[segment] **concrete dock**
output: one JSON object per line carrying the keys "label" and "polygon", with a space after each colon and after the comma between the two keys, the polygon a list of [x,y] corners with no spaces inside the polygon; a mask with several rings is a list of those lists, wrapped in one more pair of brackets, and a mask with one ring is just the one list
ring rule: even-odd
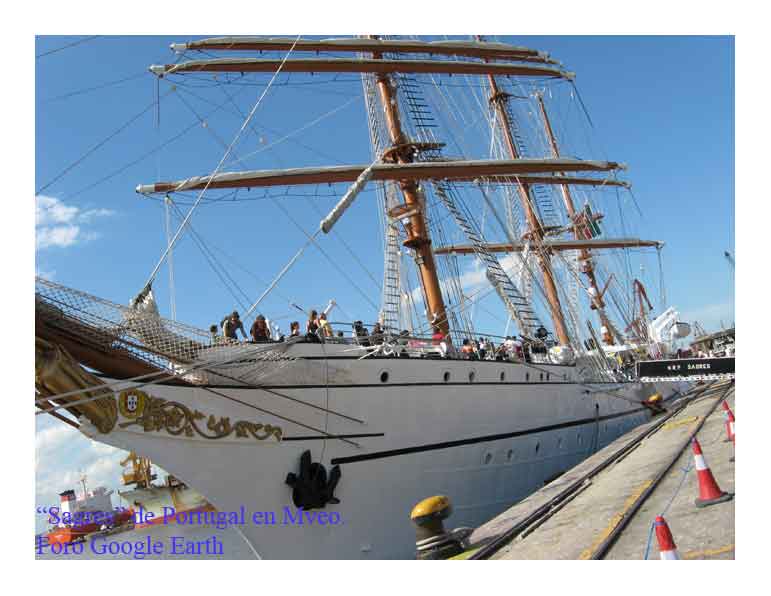
{"label": "concrete dock", "polygon": [[724,398],[734,412],[734,383],[726,381],[696,387],[685,396],[667,406],[670,413],[681,410],[663,422],[666,415],[655,416],[648,424],[634,429],[554,481],[473,532],[469,540],[475,547],[471,558],[514,559],[659,559],[659,550],[652,527],[655,517],[662,514],[667,521],[682,559],[734,559],[735,499],[701,508],[695,505],[699,490],[690,438],[695,433],[711,471],[723,492],[734,493],[733,445],[727,442],[724,414],[721,404]]}

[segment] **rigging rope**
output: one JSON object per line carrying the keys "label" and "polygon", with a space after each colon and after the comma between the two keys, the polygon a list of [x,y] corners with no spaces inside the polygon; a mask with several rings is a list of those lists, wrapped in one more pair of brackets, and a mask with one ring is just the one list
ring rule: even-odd
{"label": "rigging rope", "polygon": [[321,229],[317,229],[312,236],[310,236],[306,242],[296,253],[274,279],[268,287],[263,292],[260,296],[247,310],[245,316],[248,317],[279,282],[297,260],[314,240],[317,235],[321,232]]}
{"label": "rigging rope", "polygon": [[273,82],[281,71],[284,65],[295,47],[301,36],[299,34],[295,41],[286,54],[270,81],[268,85],[260,96],[217,166],[214,171],[209,177],[206,184],[180,226],[171,242],[167,247],[144,286],[142,291],[150,287],[162,264],[170,251],[176,243],[191,217],[211,183],[225,162],[244,130],[248,125],[262,101],[271,87]]}
{"label": "rigging rope", "polygon": [[[246,308],[249,298],[248,294],[242,290],[235,280],[231,277],[228,271],[210,251],[198,233],[192,226],[192,224],[188,224],[191,234],[191,236],[212,269],[237,303],[238,303],[241,309]],[[172,201],[171,204],[181,222],[184,216],[174,202]],[[247,302],[243,302],[236,294],[233,290],[234,287],[244,297]],[[229,279],[231,285],[227,284]],[[227,276],[227,281],[223,276]]]}
{"label": "rigging rope", "polygon": [[[137,158],[123,165],[113,172],[82,188],[74,193],[76,195],[82,194],[91,190],[97,186],[119,175],[131,167],[143,161],[183,136],[201,124],[197,118],[196,120],[176,134],[153,149],[141,155]],[[204,118],[212,115],[224,106],[224,101],[220,107],[207,113]]]}
{"label": "rigging rope", "polygon": [[[63,170],[47,183],[34,192],[38,195],[59,180],[76,167],[92,154],[131,125],[149,111],[156,106],[158,100],[154,99],[153,101],[123,124],[109,135],[83,154],[83,155],[70,164]],[[162,96],[164,97],[173,92],[173,87]]]}
{"label": "rigging rope", "polygon": [[[251,157],[272,148],[277,145],[304,131],[349,106],[355,101],[360,99],[362,95],[358,95],[351,98],[339,106],[329,111],[301,127],[285,135],[281,138],[242,156],[238,161]],[[232,159],[229,163],[233,163]]]}
{"label": "rigging rope", "polygon": [[329,255],[316,240],[316,237],[322,229],[321,227],[311,236],[302,226],[286,209],[278,200],[272,198],[273,202],[300,231],[308,238],[327,260],[357,291],[377,312],[378,307],[360,287],[350,277],[340,265],[333,259]]}
{"label": "rigging rope", "polygon": [[[282,139],[273,143],[269,146],[258,150],[244,156],[239,156],[233,153],[235,160],[246,167],[243,160],[250,155],[252,155],[275,145],[289,137],[289,136],[307,128],[342,109],[359,97],[355,97],[338,107],[307,124],[297,131],[294,132],[287,135]],[[369,301],[369,297],[361,291],[357,284],[353,282],[342,269],[314,240],[314,243],[319,250],[327,259],[347,280],[358,291],[364,296],[365,300]],[[275,198],[271,196],[271,200],[279,207],[295,226],[307,237],[309,236],[298,222],[291,216],[281,204],[277,202]],[[363,267],[365,271],[373,280],[378,288],[379,290],[379,287],[369,271],[358,258],[352,250],[343,239],[336,235],[334,236],[341,241],[350,254],[354,256],[358,263]],[[212,267],[228,289],[230,290],[225,281],[214,266],[204,250],[202,242],[199,242],[199,246]],[[180,96],[180,98],[185,106],[196,115],[197,118],[204,124],[204,121],[192,106]],[[210,126],[206,128],[215,138],[218,142],[224,146],[225,144],[212,128]],[[242,291],[230,276],[225,268],[223,268],[224,271],[233,284],[248,300],[248,296]],[[226,92],[226,95],[239,113],[241,113],[237,105]],[[231,293],[243,309],[245,306],[231,290]],[[246,318],[250,315],[257,303],[248,309],[245,318]],[[249,129],[259,138],[259,134],[250,125]],[[310,201],[310,198],[306,196],[306,200]],[[311,201],[312,206],[317,209],[317,208]],[[378,308],[370,301],[374,308]],[[274,283],[271,287],[275,287]]]}
{"label": "rigging rope", "polygon": [[81,44],[92,40],[101,37],[100,35],[93,35],[75,41],[42,53],[35,56],[36,59],[50,55],[58,52]]}
{"label": "rigging rope", "polygon": [[79,89],[52,97],[40,99],[40,103],[43,104],[50,103],[71,97],[88,93],[94,91],[119,85],[119,84],[147,76],[151,74],[146,70],[144,70],[139,73],[133,74],[120,79],[114,80],[98,85]]}

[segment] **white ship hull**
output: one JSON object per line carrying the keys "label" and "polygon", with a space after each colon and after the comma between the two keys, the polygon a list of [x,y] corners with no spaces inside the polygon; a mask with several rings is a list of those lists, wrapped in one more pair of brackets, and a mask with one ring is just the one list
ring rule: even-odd
{"label": "white ship hull", "polygon": [[[112,433],[101,434],[83,419],[83,430],[94,439],[144,455],[204,495],[220,511],[266,512],[263,526],[248,521],[241,530],[262,558],[411,558],[414,552],[414,530],[409,519],[410,509],[421,499],[438,493],[450,496],[455,508],[448,527],[479,525],[650,416],[640,402],[658,390],[652,384],[584,384],[575,366],[538,365],[538,369],[520,363],[407,358],[360,359],[350,357],[350,347],[297,344],[289,353],[300,356],[336,352],[338,357],[296,361],[262,381],[262,389],[218,385],[208,389],[158,385],[142,388],[148,395],[180,403],[205,415],[196,424],[206,434],[209,415],[228,418],[232,424],[242,420],[280,426],[284,440],[231,436],[207,440],[196,431],[175,436],[165,430],[147,430],[122,416]],[[337,463],[343,473],[334,493],[340,501],[319,511],[339,513],[341,524],[285,524],[287,511],[296,516],[291,489],[285,482],[288,472],[298,473],[301,454],[306,450],[328,470]],[[337,436],[344,436],[355,445],[260,411],[247,404]],[[328,413],[287,399],[295,398],[335,413]],[[666,399],[674,391],[671,386],[660,391]],[[364,421],[358,423],[336,413]]]}

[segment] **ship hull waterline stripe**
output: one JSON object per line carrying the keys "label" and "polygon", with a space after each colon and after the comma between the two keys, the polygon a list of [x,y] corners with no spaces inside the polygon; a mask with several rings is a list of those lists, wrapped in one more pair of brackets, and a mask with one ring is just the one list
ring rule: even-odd
{"label": "ship hull waterline stripe", "polygon": [[[360,389],[377,387],[382,388],[427,387],[441,386],[445,387],[474,386],[532,386],[553,385],[557,386],[574,385],[581,387],[608,385],[618,386],[617,382],[600,383],[596,382],[586,383],[579,383],[572,381],[519,381],[515,382],[487,381],[446,382],[438,381],[437,382],[385,383],[357,384],[326,384],[304,385],[264,385],[252,387],[247,385],[222,385],[218,384],[196,385],[190,385],[189,388],[210,389],[269,390],[267,391],[282,390],[321,389]],[[177,386],[164,381],[154,384],[161,385]],[[597,390],[601,394],[605,390]]]}
{"label": "ship hull waterline stripe", "polygon": [[287,441],[300,441],[315,440],[338,439],[367,438],[380,437],[384,437],[386,433],[362,433],[358,434],[349,434],[325,436],[321,435],[305,436],[298,436],[282,437],[282,442]]}
{"label": "ship hull waterline stripe", "polygon": [[518,431],[469,438],[460,440],[414,446],[398,449],[331,459],[330,465],[344,464],[381,459],[429,451],[445,449],[479,443],[489,442],[528,435],[595,423],[643,412],[650,412],[649,408],[643,407],[634,410],[551,425]]}

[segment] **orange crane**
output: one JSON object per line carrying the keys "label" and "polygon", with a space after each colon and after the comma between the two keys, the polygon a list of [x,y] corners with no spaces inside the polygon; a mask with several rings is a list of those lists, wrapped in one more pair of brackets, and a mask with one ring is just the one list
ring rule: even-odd
{"label": "orange crane", "polygon": [[[633,330],[640,340],[644,341],[648,339],[647,322],[647,314],[654,309],[647,295],[644,285],[636,278],[633,283],[635,302],[636,308],[639,304],[639,315],[631,322],[626,331]],[[647,305],[648,311],[645,310],[645,305]]]}

